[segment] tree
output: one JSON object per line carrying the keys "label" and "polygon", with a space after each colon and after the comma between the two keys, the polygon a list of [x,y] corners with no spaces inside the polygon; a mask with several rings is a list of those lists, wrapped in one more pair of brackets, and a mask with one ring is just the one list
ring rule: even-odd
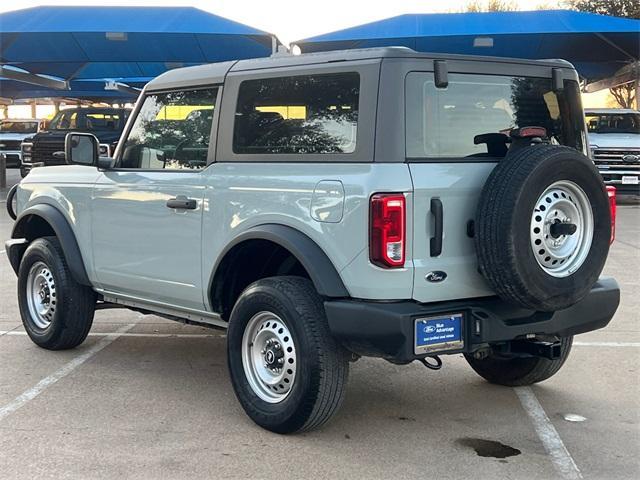
{"label": "tree", "polygon": [[519,9],[516,0],[488,0],[485,2],[481,0],[472,0],[467,4],[465,8],[467,12],[484,12],[507,11],[516,11]]}
{"label": "tree", "polygon": [[576,10],[581,11],[613,16],[640,19],[640,2],[637,0],[566,0],[566,5]]}
{"label": "tree", "polygon": [[619,106],[623,108],[632,108],[634,103],[636,90],[635,87],[634,82],[631,82],[612,88],[609,90],[611,94],[615,99]]}
{"label": "tree", "polygon": [[[612,16],[640,19],[640,1],[636,0],[566,0],[567,5],[576,10]],[[631,108],[633,104],[636,93],[636,86],[639,80],[637,78],[635,81],[612,88],[609,91],[621,108]]]}

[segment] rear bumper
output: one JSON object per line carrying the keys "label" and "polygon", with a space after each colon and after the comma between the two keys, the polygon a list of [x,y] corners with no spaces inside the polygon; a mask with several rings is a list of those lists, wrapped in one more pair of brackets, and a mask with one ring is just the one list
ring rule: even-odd
{"label": "rear bumper", "polygon": [[504,342],[524,337],[528,334],[544,334],[562,337],[583,333],[605,327],[613,317],[619,304],[620,294],[617,282],[612,278],[601,278],[583,300],[567,309],[555,312],[536,312],[515,307],[495,297],[428,304],[420,304],[410,301],[384,303],[349,299],[325,301],[325,308],[331,332],[351,350],[359,354],[370,356],[378,356],[402,363],[426,356],[414,354],[414,325],[416,319],[443,314],[463,313],[462,333],[464,341],[464,348],[442,352],[433,352],[429,355],[440,354],[470,353],[490,343]]}

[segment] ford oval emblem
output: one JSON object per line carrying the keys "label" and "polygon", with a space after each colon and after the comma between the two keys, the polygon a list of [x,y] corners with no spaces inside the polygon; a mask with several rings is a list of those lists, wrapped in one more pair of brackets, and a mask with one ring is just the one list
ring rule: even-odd
{"label": "ford oval emblem", "polygon": [[447,277],[447,276],[446,272],[442,271],[431,271],[425,275],[425,280],[432,283],[438,283],[444,281]]}

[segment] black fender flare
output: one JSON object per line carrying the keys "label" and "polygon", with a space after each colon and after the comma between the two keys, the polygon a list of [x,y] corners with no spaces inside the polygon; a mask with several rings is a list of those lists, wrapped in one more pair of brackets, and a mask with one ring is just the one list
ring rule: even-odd
{"label": "black fender flare", "polygon": [[69,269],[75,281],[83,285],[92,286],[87,275],[84,262],[74,233],[67,220],[60,210],[49,204],[36,204],[21,212],[15,222],[11,236],[12,239],[26,239],[30,241],[34,239],[27,236],[27,226],[29,219],[34,216],[40,217],[49,224],[52,228],[61,245]]}
{"label": "black fender flare", "polygon": [[220,265],[228,253],[236,246],[247,240],[267,240],[277,244],[286,249],[299,261],[308,273],[318,293],[323,296],[337,298],[349,297],[349,294],[339,274],[331,261],[324,251],[307,235],[289,226],[278,224],[263,224],[251,228],[237,236],[227,245],[218,258],[209,281],[209,292],[213,287]]}

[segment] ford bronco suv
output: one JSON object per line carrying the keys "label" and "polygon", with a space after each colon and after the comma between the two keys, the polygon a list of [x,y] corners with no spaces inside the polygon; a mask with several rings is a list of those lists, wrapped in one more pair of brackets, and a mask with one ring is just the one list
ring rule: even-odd
{"label": "ford bronco suv", "polygon": [[116,144],[121,135],[131,109],[119,108],[75,108],[60,111],[51,121],[46,129],[29,138],[25,139],[21,146],[22,155],[21,174],[24,178],[35,165],[44,166],[65,164],[64,151],[65,137],[70,131],[91,133],[99,139],[99,155],[111,157],[115,149]]}
{"label": "ford bronco suv", "polygon": [[90,329],[95,309],[122,306],[188,323],[226,328],[228,368],[237,398],[253,422],[280,434],[319,427],[335,413],[344,396],[349,363],[363,356],[377,356],[399,365],[417,361],[438,370],[443,354],[463,354],[473,369],[491,383],[514,386],[543,381],[556,373],[568,357],[574,335],[606,327],[619,305],[619,288],[614,279],[600,277],[608,253],[612,228],[609,199],[595,165],[587,157],[586,134],[576,71],[565,61],[535,61],[416,53],[406,48],[383,48],[252,59],[172,70],[151,81],[142,92],[112,159],[99,156],[99,140],[87,133],[68,133],[65,145],[68,165],[34,169],[15,189],[17,217],[6,251],[18,278],[18,302],[26,331],[37,345],[52,350],[72,348],[82,343]]}

